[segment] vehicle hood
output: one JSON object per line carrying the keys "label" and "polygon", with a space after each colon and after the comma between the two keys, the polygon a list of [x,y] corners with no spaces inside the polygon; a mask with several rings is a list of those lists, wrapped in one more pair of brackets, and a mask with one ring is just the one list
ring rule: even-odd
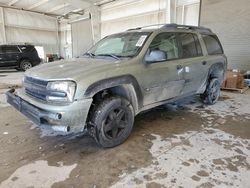
{"label": "vehicle hood", "polygon": [[49,80],[66,80],[64,79],[72,80],[76,80],[81,77],[97,74],[106,70],[107,69],[111,71],[113,67],[117,67],[120,61],[108,59],[86,58],[78,58],[76,59],[66,60],[56,61],[58,62],[45,63],[35,67],[25,72],[25,75],[28,76],[40,79]]}

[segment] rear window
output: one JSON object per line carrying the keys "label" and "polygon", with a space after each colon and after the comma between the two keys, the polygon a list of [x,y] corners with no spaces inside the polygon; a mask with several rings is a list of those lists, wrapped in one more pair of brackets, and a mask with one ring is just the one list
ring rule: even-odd
{"label": "rear window", "polygon": [[19,47],[22,51],[23,52],[29,52],[34,50],[35,49],[34,46],[19,46]]}
{"label": "rear window", "polygon": [[223,54],[223,50],[221,45],[217,36],[213,35],[202,35],[204,41],[209,55]]}
{"label": "rear window", "polygon": [[179,33],[180,39],[182,50],[182,57],[184,58],[188,58],[200,56],[202,55],[202,52],[200,44],[198,38],[194,34],[188,33],[181,33],[180,35]]}

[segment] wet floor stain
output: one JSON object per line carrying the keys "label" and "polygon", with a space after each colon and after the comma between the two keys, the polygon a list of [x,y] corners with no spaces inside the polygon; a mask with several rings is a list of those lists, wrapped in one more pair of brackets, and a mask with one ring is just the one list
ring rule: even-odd
{"label": "wet floor stain", "polygon": [[61,163],[59,161],[58,166],[49,166],[47,161],[41,160],[39,160],[21,167],[16,170],[8,179],[4,181],[0,184],[0,188],[5,188],[10,187],[14,188],[29,187],[35,187],[33,188],[40,187],[47,188],[51,187],[54,183],[63,181],[69,178],[71,171],[76,168],[77,164],[74,164],[69,166],[65,166]]}
{"label": "wet floor stain", "polygon": [[[114,188],[127,186],[134,187],[146,187],[150,184],[155,183],[162,186],[168,185],[170,187],[201,187],[209,183],[209,186],[220,187],[248,187],[248,179],[250,176],[250,150],[246,149],[250,144],[250,140],[238,138],[218,129],[207,128],[202,131],[198,132],[195,131],[179,135],[176,135],[171,138],[163,138],[158,135],[151,135],[156,138],[152,141],[153,145],[150,149],[153,159],[152,164],[146,167],[137,170],[132,173],[126,175],[119,181],[112,186]],[[221,140],[218,143],[217,140]]]}

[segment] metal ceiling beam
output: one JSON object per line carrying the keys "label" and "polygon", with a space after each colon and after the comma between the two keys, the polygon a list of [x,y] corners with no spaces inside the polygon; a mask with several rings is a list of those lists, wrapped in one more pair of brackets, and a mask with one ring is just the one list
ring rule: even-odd
{"label": "metal ceiling beam", "polygon": [[20,0],[11,0],[8,4],[8,6],[11,6],[18,2]]}
{"label": "metal ceiling beam", "polygon": [[5,4],[0,3],[0,7],[5,8],[13,9],[17,10],[21,10],[31,12],[45,15],[53,17],[60,17],[64,15],[62,15],[52,13],[48,13],[37,11],[30,10],[26,9],[13,6],[9,6]]}
{"label": "metal ceiling beam", "polygon": [[55,12],[56,11],[64,8],[70,6],[70,3],[65,3],[54,7],[51,9],[46,12],[48,13]]}
{"label": "metal ceiling beam", "polygon": [[38,2],[34,4],[33,4],[26,9],[29,9],[30,10],[38,7],[48,2],[50,0],[42,0]]}

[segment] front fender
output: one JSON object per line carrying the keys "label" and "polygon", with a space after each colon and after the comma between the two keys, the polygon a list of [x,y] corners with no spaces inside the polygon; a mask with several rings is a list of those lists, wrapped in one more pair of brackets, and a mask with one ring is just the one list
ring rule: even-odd
{"label": "front fender", "polygon": [[136,93],[136,97],[138,102],[138,106],[141,107],[142,107],[143,99],[143,97],[141,89],[135,77],[131,75],[121,75],[123,76],[118,76],[105,79],[98,81],[90,85],[86,90],[84,94],[84,97],[89,98],[93,97],[95,94],[103,90],[110,88],[127,84],[130,85],[132,85]]}

